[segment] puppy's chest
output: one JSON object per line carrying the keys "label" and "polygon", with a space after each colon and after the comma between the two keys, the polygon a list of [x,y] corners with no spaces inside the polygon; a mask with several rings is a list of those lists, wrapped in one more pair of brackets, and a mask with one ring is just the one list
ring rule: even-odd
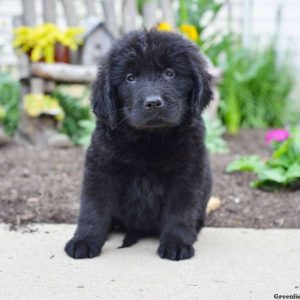
{"label": "puppy's chest", "polygon": [[180,174],[183,169],[183,162],[176,158],[175,151],[167,151],[164,149],[154,148],[153,146],[148,148],[143,145],[140,145],[133,149],[119,153],[115,160],[114,169],[122,186],[122,192],[117,204],[118,218],[128,227],[132,227],[151,231],[153,228],[158,229],[160,222],[162,209],[167,199],[169,189],[174,181],[174,178]]}
{"label": "puppy's chest", "polygon": [[156,177],[152,177],[153,174],[135,174],[133,173],[127,177],[126,183],[123,187],[123,192],[121,197],[119,200],[119,209],[120,215],[126,225],[138,228],[142,228],[146,229],[158,225],[160,219],[163,202],[165,198],[167,190],[167,186]]}

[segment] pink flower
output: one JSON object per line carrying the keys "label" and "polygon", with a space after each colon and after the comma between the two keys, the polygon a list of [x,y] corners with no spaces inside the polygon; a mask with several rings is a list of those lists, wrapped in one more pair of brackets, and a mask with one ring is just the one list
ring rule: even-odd
{"label": "pink flower", "polygon": [[287,130],[283,129],[273,129],[268,131],[267,131],[265,136],[265,140],[267,144],[270,144],[272,141],[281,142],[285,141],[289,136],[289,132]]}

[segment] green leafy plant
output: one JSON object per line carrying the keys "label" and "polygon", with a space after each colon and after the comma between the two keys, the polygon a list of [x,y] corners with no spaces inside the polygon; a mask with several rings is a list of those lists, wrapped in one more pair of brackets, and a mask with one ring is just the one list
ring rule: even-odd
{"label": "green leafy plant", "polygon": [[205,142],[206,146],[210,153],[216,153],[221,154],[230,152],[226,142],[222,137],[225,131],[225,127],[222,124],[220,120],[210,120],[207,118],[205,118],[206,134],[205,138]]}
{"label": "green leafy plant", "polygon": [[203,40],[201,45],[204,52],[210,58],[214,65],[222,69],[223,73],[221,82],[219,86],[221,98],[219,109],[219,116],[229,132],[233,134],[237,133],[242,128],[259,128],[280,127],[288,122],[292,121],[289,117],[287,110],[287,105],[293,86],[293,77],[288,54],[281,59],[281,63],[279,63],[276,51],[276,36],[264,47],[259,46],[248,49],[243,46],[238,35],[229,32],[223,35],[216,33]]}
{"label": "green leafy plant", "polygon": [[[207,30],[214,21],[218,15],[225,2],[210,0],[179,0],[178,20],[177,24],[180,31],[200,46],[202,51],[207,55],[214,65],[222,69],[223,73],[219,87],[221,98],[219,109],[219,116],[229,133],[235,134],[242,128],[259,128],[280,127],[284,125],[288,122],[292,123],[291,115],[287,110],[287,104],[293,85],[293,77],[288,59],[288,56],[282,58],[279,64],[276,50],[277,36],[273,37],[267,46],[263,47],[258,46],[250,49],[244,47],[240,40],[240,35],[235,34],[231,31],[230,18],[228,21],[228,28],[221,32],[211,32]],[[278,24],[280,24],[280,18],[278,18]]]}
{"label": "green leafy plant", "polygon": [[142,14],[143,8],[146,2],[152,1],[150,0],[137,0],[137,5],[138,11],[141,15]]}
{"label": "green leafy plant", "polygon": [[274,44],[271,44],[263,50],[251,50],[245,49],[237,43],[236,45],[232,44],[226,51],[222,61],[217,62],[224,69],[223,79],[220,85],[220,90],[222,102],[219,112],[224,123],[230,133],[237,133],[241,127],[259,128],[278,127],[282,126],[285,122],[287,101],[293,85],[291,73],[287,65],[277,63],[277,57]]}
{"label": "green leafy plant", "polygon": [[92,120],[83,120],[79,121],[79,126],[81,127],[82,133],[81,137],[79,138],[78,143],[83,146],[86,147],[90,144],[91,138],[91,136],[95,128],[95,126],[96,124],[94,119],[90,119]]}
{"label": "green leafy plant", "polygon": [[5,132],[9,135],[13,135],[17,129],[20,117],[20,87],[18,82],[12,79],[10,75],[6,73],[0,73],[0,123],[4,128]]}
{"label": "green leafy plant", "polygon": [[[224,3],[213,0],[179,0],[179,8],[178,21],[179,25],[184,24],[189,24],[195,26],[197,30],[201,35],[210,24],[214,21],[218,14]],[[203,17],[208,16],[207,19]]]}
{"label": "green leafy plant", "polygon": [[[201,37],[206,28],[210,25],[216,17],[221,8],[223,4],[213,0],[179,0],[179,7],[177,19],[177,27],[178,31],[194,42],[200,46],[202,45],[202,41]],[[165,22],[161,22],[155,27],[159,30],[166,31],[170,31],[177,30],[169,23]],[[149,0],[140,0],[139,2],[144,3]]]}
{"label": "green leafy plant", "polygon": [[273,153],[270,159],[263,161],[257,156],[253,156],[243,157],[230,163],[227,167],[226,172],[232,172],[241,171],[252,172],[256,174],[257,178],[256,180],[251,182],[250,186],[256,188],[263,187],[270,188],[285,187],[290,188],[299,186],[300,180],[300,132],[297,128],[293,130],[292,129],[290,135],[284,142],[273,142]]}
{"label": "green leafy plant", "polygon": [[62,122],[61,129],[62,132],[69,136],[70,140],[76,145],[82,145],[84,146],[88,144],[95,122],[91,114],[89,105],[85,105],[81,103],[80,99],[69,95],[65,93],[60,91],[56,91],[51,96],[57,99],[64,112],[65,116]]}
{"label": "green leafy plant", "polygon": [[234,172],[238,171],[249,172],[257,172],[264,167],[264,165],[260,158],[258,156],[254,155],[250,156],[241,157],[240,159],[239,159],[230,163],[227,167],[226,170],[228,172]]}

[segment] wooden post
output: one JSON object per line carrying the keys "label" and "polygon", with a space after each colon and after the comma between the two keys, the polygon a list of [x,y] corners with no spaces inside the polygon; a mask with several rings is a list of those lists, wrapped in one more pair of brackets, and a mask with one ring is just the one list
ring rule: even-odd
{"label": "wooden post", "polygon": [[67,21],[68,26],[78,26],[78,14],[77,16],[75,5],[74,6],[75,1],[65,0],[61,0],[63,5],[64,10]]}
{"label": "wooden post", "polygon": [[[18,63],[19,77],[22,82],[22,86],[25,85],[25,84],[27,80],[30,76],[30,63],[28,57],[29,56],[25,54],[20,52],[19,54],[18,52]],[[20,26],[24,26],[24,17],[23,15],[21,16],[15,16],[13,19],[13,27],[16,28]],[[29,90],[29,86],[27,84],[26,90]]]}
{"label": "wooden post", "polygon": [[156,18],[157,0],[149,0],[144,3],[143,9],[144,25],[146,29],[150,29],[151,28],[155,25],[157,21]]}
{"label": "wooden post", "polygon": [[282,17],[284,14],[284,10],[283,12],[284,7],[283,0],[279,0],[281,1],[277,4],[275,20],[275,31],[276,33],[274,39],[275,46],[276,50],[277,60],[277,65],[281,63],[286,54],[285,51],[281,51],[282,39]]}
{"label": "wooden post", "polygon": [[136,21],[138,13],[137,10],[137,5],[136,0],[123,0],[122,14],[123,20],[122,32],[125,33],[130,31],[136,29]]}
{"label": "wooden post", "polygon": [[166,22],[167,22],[172,25],[173,28],[175,25],[174,17],[172,7],[172,0],[161,0],[161,4],[163,16],[163,21]]}
{"label": "wooden post", "polygon": [[43,0],[43,16],[44,22],[51,23],[56,23],[56,0]]}
{"label": "wooden post", "polygon": [[[79,17],[76,10],[76,1],[68,0],[61,0],[64,9],[65,15],[67,21],[67,25],[71,27],[75,27],[79,25]],[[78,59],[78,53],[76,52],[71,51],[70,56],[71,54],[71,63],[77,63]]]}
{"label": "wooden post", "polygon": [[115,1],[107,0],[102,0],[102,4],[105,18],[105,21],[106,27],[109,31],[114,37],[118,37],[119,36],[119,32],[117,24],[117,19],[115,9]]}
{"label": "wooden post", "polygon": [[[56,24],[57,17],[56,16],[56,0],[43,0],[43,16],[44,22]],[[53,90],[56,84],[52,81],[43,80],[39,78],[37,78],[33,83],[33,78],[31,81],[31,92],[34,93],[42,93],[46,92],[50,91],[50,86]],[[47,91],[46,90],[47,87]]]}
{"label": "wooden post", "polygon": [[94,0],[86,0],[87,12],[88,16],[94,17],[98,14],[96,14],[96,9]]}
{"label": "wooden post", "polygon": [[23,18],[23,24],[27,26],[35,26],[36,24],[35,4],[35,0],[22,0],[22,4],[23,12],[22,16]]}
{"label": "wooden post", "polygon": [[243,45],[245,48],[249,48],[250,46],[251,41],[252,15],[252,10],[253,4],[252,0],[245,0],[243,3],[243,9],[242,34],[242,39]]}
{"label": "wooden post", "polygon": [[232,32],[232,22],[233,18],[232,5],[231,0],[226,0],[226,5],[227,9],[226,16],[226,20],[227,30],[228,32]]}

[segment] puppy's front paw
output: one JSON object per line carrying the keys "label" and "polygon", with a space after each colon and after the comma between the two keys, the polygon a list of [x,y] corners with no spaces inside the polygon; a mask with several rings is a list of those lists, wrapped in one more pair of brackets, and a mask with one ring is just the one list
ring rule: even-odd
{"label": "puppy's front paw", "polygon": [[192,245],[190,244],[186,244],[179,242],[165,242],[161,244],[160,245],[158,249],[158,253],[161,258],[164,258],[177,261],[190,258],[194,255],[194,249]]}
{"label": "puppy's front paw", "polygon": [[71,257],[75,259],[90,258],[91,258],[95,257],[99,255],[101,251],[101,247],[100,243],[92,239],[85,239],[77,240],[77,239],[73,237],[70,241],[68,241],[65,247],[65,252]]}

